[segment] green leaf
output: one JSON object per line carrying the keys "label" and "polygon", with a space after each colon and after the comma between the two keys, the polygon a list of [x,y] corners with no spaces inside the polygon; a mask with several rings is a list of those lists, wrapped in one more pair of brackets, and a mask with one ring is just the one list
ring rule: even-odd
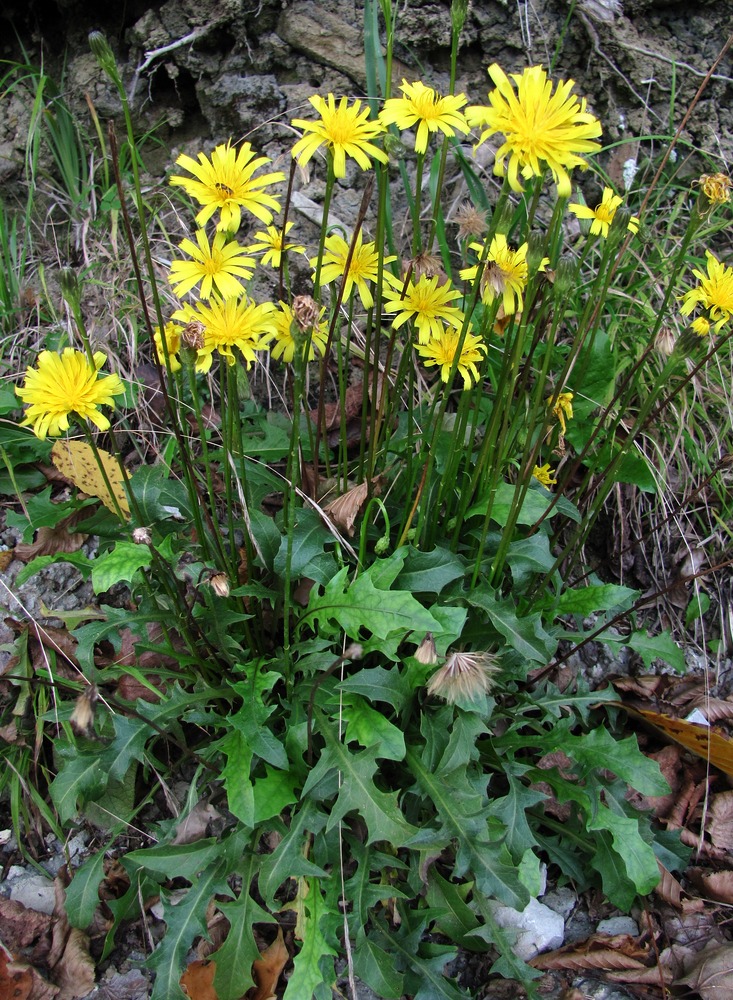
{"label": "green leaf", "polygon": [[214,860],[221,855],[221,846],[216,838],[206,838],[190,844],[181,845],[163,844],[127,853],[123,859],[123,865],[131,875],[138,869],[158,874],[170,879],[183,878],[191,882]]}
{"label": "green leaf", "polygon": [[395,969],[392,956],[379,947],[370,936],[359,941],[352,947],[355,974],[373,991],[384,1000],[401,1000],[404,990],[404,976]]}
{"label": "green leaf", "polygon": [[54,527],[59,521],[80,509],[81,505],[76,501],[72,500],[56,503],[51,500],[51,485],[42,491],[24,498],[23,511],[17,511],[10,508],[5,511],[6,526],[20,529],[23,533],[23,542],[28,542],[40,527]]}
{"label": "green leaf", "polygon": [[324,813],[320,812],[312,801],[307,799],[302,801],[299,809],[293,813],[289,829],[283,826],[284,836],[273,852],[261,858],[261,868],[258,883],[258,887],[268,909],[274,910],[279,909],[274,895],[286,879],[304,876],[327,877],[327,872],[304,857],[303,853],[304,847],[308,841],[308,834],[318,834],[326,824],[327,818]]}
{"label": "green leaf", "polygon": [[164,919],[167,925],[166,935],[148,960],[148,965],[157,971],[150,1000],[180,1000],[186,996],[180,986],[179,981],[185,967],[186,955],[196,937],[204,937],[208,935],[206,920],[207,907],[212,898],[218,894],[229,896],[233,895],[226,879],[226,867],[224,861],[220,860],[204,870],[183,898],[173,905],[168,901],[164,902]]}
{"label": "green leaf", "polygon": [[281,770],[276,770],[266,767],[266,776],[255,779],[254,786],[254,826],[281,814],[284,809],[299,800],[295,789],[299,783],[296,776]]}
{"label": "green leaf", "polygon": [[639,595],[639,591],[627,587],[609,584],[564,589],[558,598],[551,600],[551,605],[558,615],[571,614],[586,616],[595,612],[617,610],[626,610],[631,607]]}
{"label": "green leaf", "polygon": [[294,960],[294,968],[286,987],[283,1000],[304,1000],[312,997],[316,989],[322,984],[331,989],[335,980],[334,964],[332,958],[322,964],[327,968],[322,972],[321,963],[323,958],[336,955],[336,951],[330,946],[321,928],[322,919],[328,916],[329,912],[322,895],[318,881],[312,878],[308,883],[309,890],[304,901],[304,921],[302,945]]}
{"label": "green leaf", "polygon": [[447,549],[438,546],[428,553],[409,547],[403,568],[396,581],[399,588],[412,593],[429,593],[438,594],[452,581],[463,577],[465,570],[464,562],[459,556]]}
{"label": "green leaf", "polygon": [[331,807],[326,829],[330,830],[348,813],[354,811],[364,819],[368,831],[366,843],[370,844],[377,840],[388,840],[395,848],[403,845],[418,832],[402,815],[396,792],[386,793],[378,789],[372,777],[377,770],[376,759],[379,751],[375,746],[359,753],[352,753],[333,735],[332,728],[319,710],[315,709],[314,714],[318,722],[318,728],[327,743],[316,765],[310,772],[303,790],[303,797],[323,778],[335,769],[341,773],[341,783],[336,801]]}
{"label": "green leaf", "polygon": [[82,551],[64,553],[60,552],[53,555],[40,556],[33,559],[19,571],[15,579],[15,585],[20,586],[33,577],[36,573],[41,571],[50,565],[64,562],[73,565],[80,573],[84,579],[88,578],[96,562],[92,560]]}
{"label": "green leaf", "polygon": [[[604,893],[613,904],[627,913],[631,908],[637,895],[636,885],[627,877],[626,867],[623,858],[613,849],[611,837],[605,830],[601,830],[595,837],[595,851],[593,855],[593,867],[601,876]],[[657,867],[657,878],[659,873]]]}
{"label": "green leaf", "polygon": [[342,707],[343,717],[347,720],[346,737],[347,742],[355,741],[365,748],[376,747],[379,757],[394,760],[403,760],[405,753],[404,734],[380,712],[374,709],[356,694],[344,699]]}
{"label": "green leaf", "polygon": [[514,585],[519,591],[524,590],[534,574],[549,572],[554,564],[555,558],[550,550],[549,539],[548,535],[540,531],[526,538],[515,539],[510,545],[508,550],[507,563],[510,568]]}
{"label": "green leaf", "polygon": [[[403,870],[407,867],[399,858],[378,851],[347,835],[351,860],[357,864],[355,872],[345,884],[345,897],[349,899],[351,906],[349,924],[352,933],[357,939],[363,935],[363,929],[369,922],[371,908],[385,899],[385,891],[391,897],[406,898],[405,893],[393,884],[394,880],[389,877],[391,872]],[[376,876],[377,881],[371,881]]]}
{"label": "green leaf", "polygon": [[[680,673],[686,671],[686,663],[684,653],[674,640],[669,631],[665,631],[655,636],[650,636],[644,631],[636,631],[626,640],[626,644],[641,656],[646,667],[650,669],[656,659],[660,659],[667,663]],[[602,641],[607,641],[604,635]]]}
{"label": "green leaf", "polygon": [[214,986],[218,1000],[239,1000],[254,983],[252,976],[252,963],[260,958],[260,952],[253,933],[253,923],[275,923],[275,919],[257,904],[250,894],[250,889],[258,873],[261,857],[249,851],[242,860],[237,872],[241,877],[241,891],[234,902],[219,902],[217,906],[228,920],[230,925],[229,931],[223,945],[208,958],[216,963]]}
{"label": "green leaf", "polygon": [[301,626],[307,622],[328,627],[332,621],[353,639],[358,639],[362,629],[367,629],[379,638],[385,639],[394,631],[439,631],[439,624],[411,595],[403,591],[388,591],[376,589],[372,581],[372,574],[377,563],[351,582],[347,582],[349,568],[344,566],[326,586],[322,594],[318,594],[318,588],[313,587],[308,607],[301,621]]}
{"label": "green leaf", "polygon": [[665,795],[669,793],[669,786],[662,774],[657,763],[644,755],[640,750],[635,735],[619,740],[615,739],[604,726],[599,726],[587,733],[576,736],[570,735],[563,739],[559,747],[582,767],[582,777],[597,769],[608,769],[644,795],[653,796]]}
{"label": "green leaf", "polygon": [[[326,546],[333,543],[333,537],[326,527],[317,512],[308,507],[297,511],[296,521],[291,540],[291,578],[309,577],[322,585],[326,584],[333,578],[336,567],[335,558],[330,553],[325,561],[323,557]],[[287,535],[281,537],[279,550],[274,558],[273,569],[278,576],[284,578],[289,543],[289,539]]]}
{"label": "green leaf", "polygon": [[115,736],[105,757],[109,762],[109,772],[111,777],[117,780],[123,780],[132,761],[146,762],[145,746],[147,741],[155,732],[152,726],[143,720],[135,717],[118,714],[113,715],[113,724],[115,732]]}
{"label": "green leaf", "polygon": [[147,546],[139,545],[132,542],[117,542],[112,550],[99,557],[95,562],[92,572],[92,581],[94,592],[98,594],[108,590],[114,585],[121,582],[131,582],[136,572],[140,569],[150,565],[152,558],[151,553]]}
{"label": "green leaf", "polygon": [[158,525],[168,520],[186,520],[191,518],[192,514],[190,502],[185,486],[177,480],[170,478],[170,471],[164,463],[156,465],[141,465],[130,478],[130,487],[144,525]]}
{"label": "green leaf", "polygon": [[375,667],[361,670],[340,682],[340,689],[345,693],[353,693],[362,695],[373,703],[387,703],[400,712],[410,698],[412,692],[405,678],[396,667],[389,671],[383,667]]}
{"label": "green leaf", "polygon": [[498,598],[495,591],[484,585],[471,592],[466,598],[470,604],[487,612],[490,622],[506,640],[509,646],[516,650],[520,655],[535,662],[546,664],[555,653],[558,641],[543,628],[541,615],[537,612],[520,618],[516,612],[516,607],[511,597]]}
{"label": "green leaf", "polygon": [[79,867],[73,874],[72,880],[66,890],[65,897],[65,906],[68,919],[71,925],[83,930],[90,925],[100,901],[98,891],[99,886],[104,876],[105,849],[100,849]]}
{"label": "green leaf", "polygon": [[[522,525],[533,525],[542,517],[555,499],[547,490],[529,488],[524,497],[515,523]],[[498,484],[491,507],[491,519],[502,526],[507,524],[516,493],[522,487],[503,482]],[[547,519],[561,514],[579,523],[581,517],[576,507],[566,497],[559,497]],[[490,495],[484,497],[467,512],[466,517],[485,515],[489,507]]]}
{"label": "green leaf", "polygon": [[108,774],[100,754],[85,754],[72,750],[74,756],[64,762],[49,788],[49,793],[63,825],[76,817],[81,806],[88,800],[97,798],[103,793],[107,784]]}
{"label": "green leaf", "polygon": [[459,845],[456,859],[455,874],[459,877],[468,871],[475,878],[477,886],[484,894],[498,898],[507,905],[520,910],[528,903],[529,895],[517,876],[516,868],[505,845],[489,841],[486,832],[486,821],[489,809],[486,797],[469,786],[464,770],[458,769],[450,773],[429,770],[412,750],[408,750],[406,758],[422,792],[432,801],[443,823],[448,839],[455,839]]}
{"label": "green leaf", "polygon": [[658,864],[652,847],[643,840],[639,831],[639,821],[634,818],[619,815],[600,803],[593,816],[589,819],[587,827],[588,831],[607,830],[611,833],[613,847],[623,864],[626,876],[633,884],[638,895],[647,895],[659,884],[660,875]]}
{"label": "green leaf", "polygon": [[465,901],[472,888],[472,883],[456,884],[443,879],[433,865],[428,873],[426,898],[429,906],[442,914],[436,919],[436,929],[447,936],[452,941],[469,951],[482,952],[487,950],[486,946],[470,934],[481,925],[475,913]]}
{"label": "green leaf", "polygon": [[545,794],[528,788],[514,777],[507,775],[509,786],[508,795],[492,800],[492,815],[503,821],[507,831],[507,845],[515,858],[521,857],[525,851],[537,845],[537,841],[527,821],[526,810],[548,798]]}
{"label": "green leaf", "polygon": [[226,789],[228,808],[247,828],[253,828],[255,823],[255,809],[254,790],[250,775],[252,756],[252,750],[247,743],[245,736],[239,730],[232,730],[218,742],[217,746],[226,756],[226,762],[221,771],[221,777]]}

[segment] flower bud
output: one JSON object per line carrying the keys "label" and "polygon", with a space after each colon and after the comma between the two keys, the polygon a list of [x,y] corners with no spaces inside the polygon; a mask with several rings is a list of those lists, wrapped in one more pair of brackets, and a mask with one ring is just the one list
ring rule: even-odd
{"label": "flower bud", "polygon": [[390,158],[395,158],[400,159],[404,158],[407,152],[407,148],[399,137],[388,132],[383,135],[383,148]]}
{"label": "flower bud", "polygon": [[132,540],[135,544],[144,545],[150,545],[152,540],[151,531],[146,527],[138,527],[132,530]]}
{"label": "flower bud", "polygon": [[528,238],[527,256],[526,257],[529,275],[531,276],[535,274],[546,259],[545,255],[546,245],[546,238],[544,234],[537,232],[532,232]]}
{"label": "flower bud", "polygon": [[390,539],[388,535],[381,536],[376,542],[374,549],[376,555],[381,556],[388,552],[390,545]]}
{"label": "flower bud", "polygon": [[105,35],[101,32],[96,30],[89,33],[88,38],[89,46],[92,53],[105,73],[109,76],[116,76],[117,72],[116,60],[108,41]]}
{"label": "flower bud", "polygon": [[559,260],[555,273],[553,286],[554,294],[561,299],[568,295],[576,285],[578,268],[576,261],[568,257],[564,257]]}
{"label": "flower bud", "polygon": [[73,307],[78,307],[80,303],[80,288],[78,276],[75,270],[71,268],[63,268],[60,273],[60,285],[63,298],[67,303]]}
{"label": "flower bud", "polygon": [[215,573],[210,578],[209,583],[216,596],[223,598],[228,597],[230,592],[230,586],[229,581],[226,575],[222,573]]}
{"label": "flower bud", "polygon": [[609,228],[608,239],[612,244],[617,244],[626,236],[633,218],[632,212],[626,206],[619,206],[615,212]]}
{"label": "flower bud", "polygon": [[655,351],[663,357],[670,357],[674,350],[676,345],[677,339],[676,335],[672,328],[666,325],[662,325],[656,335],[654,346]]}
{"label": "flower bud", "polygon": [[413,654],[415,659],[419,662],[426,665],[435,665],[438,660],[438,656],[436,647],[433,636],[431,632],[427,632],[424,638]]}

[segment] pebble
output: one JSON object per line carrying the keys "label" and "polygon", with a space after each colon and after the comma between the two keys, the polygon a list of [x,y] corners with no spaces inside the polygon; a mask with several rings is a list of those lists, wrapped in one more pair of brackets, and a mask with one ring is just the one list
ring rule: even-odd
{"label": "pebble", "polygon": [[27,874],[13,883],[10,888],[10,899],[19,902],[29,909],[48,914],[53,914],[55,906],[55,890],[53,882],[49,879],[39,874]]}

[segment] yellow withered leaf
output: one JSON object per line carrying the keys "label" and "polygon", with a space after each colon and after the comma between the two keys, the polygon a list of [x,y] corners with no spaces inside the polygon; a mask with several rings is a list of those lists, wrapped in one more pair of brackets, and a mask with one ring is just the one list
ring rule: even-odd
{"label": "yellow withered leaf", "polygon": [[79,489],[88,495],[98,497],[113,513],[117,513],[113,495],[116,499],[120,509],[127,518],[130,514],[129,505],[123,484],[122,471],[116,457],[101,449],[96,449],[112,489],[111,493],[103,477],[91,446],[85,442],[60,440],[55,443],[51,452],[52,461],[56,468]]}

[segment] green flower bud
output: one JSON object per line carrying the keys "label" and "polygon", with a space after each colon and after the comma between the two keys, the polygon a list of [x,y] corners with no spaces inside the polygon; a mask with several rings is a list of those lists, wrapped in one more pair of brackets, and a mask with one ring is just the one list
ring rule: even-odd
{"label": "green flower bud", "polygon": [[105,35],[99,31],[93,31],[89,33],[88,38],[90,49],[97,60],[100,66],[107,75],[111,77],[116,78],[118,74],[116,60],[108,41]]}

